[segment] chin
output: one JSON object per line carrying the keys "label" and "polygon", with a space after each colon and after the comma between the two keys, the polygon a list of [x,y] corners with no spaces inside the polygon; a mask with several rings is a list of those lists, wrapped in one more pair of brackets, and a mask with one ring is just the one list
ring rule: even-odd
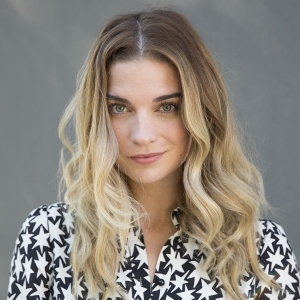
{"label": "chin", "polygon": [[166,183],[172,181],[170,182],[175,181],[177,182],[178,178],[179,175],[180,177],[180,171],[179,169],[169,173],[164,174],[161,172],[147,172],[148,174],[134,174],[127,175],[130,179],[130,180],[140,184],[146,185],[147,184],[156,184],[164,182]]}

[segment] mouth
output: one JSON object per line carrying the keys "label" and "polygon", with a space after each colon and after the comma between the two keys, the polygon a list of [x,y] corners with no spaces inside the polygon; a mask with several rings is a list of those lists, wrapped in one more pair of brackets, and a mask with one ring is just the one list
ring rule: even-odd
{"label": "mouth", "polygon": [[150,164],[158,160],[164,153],[165,152],[161,152],[159,153],[155,153],[143,154],[133,155],[135,156],[130,156],[131,159],[137,163],[142,164]]}

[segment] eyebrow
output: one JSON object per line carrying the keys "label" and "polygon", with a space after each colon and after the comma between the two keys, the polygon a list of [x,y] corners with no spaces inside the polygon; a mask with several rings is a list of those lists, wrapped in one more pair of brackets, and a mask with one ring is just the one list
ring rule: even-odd
{"label": "eyebrow", "polygon": [[[153,98],[153,102],[159,102],[173,98],[181,98],[182,96],[182,94],[178,92],[174,93],[173,93],[165,95],[160,96],[154,99]],[[119,102],[125,103],[126,104],[130,104],[130,101],[125,98],[117,96],[111,94],[107,94],[106,99],[109,100],[115,100]]]}

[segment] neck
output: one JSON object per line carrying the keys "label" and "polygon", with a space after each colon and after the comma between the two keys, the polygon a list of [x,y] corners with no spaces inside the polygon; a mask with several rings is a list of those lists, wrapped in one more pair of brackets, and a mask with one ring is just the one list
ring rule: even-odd
{"label": "neck", "polygon": [[174,209],[180,205],[183,200],[184,196],[184,190],[182,180],[180,176],[178,178],[170,180],[166,180],[149,184],[143,184],[132,181],[129,181],[129,186],[134,198],[141,203],[144,208],[148,214],[150,221],[151,225],[167,222],[171,221],[171,214]]}

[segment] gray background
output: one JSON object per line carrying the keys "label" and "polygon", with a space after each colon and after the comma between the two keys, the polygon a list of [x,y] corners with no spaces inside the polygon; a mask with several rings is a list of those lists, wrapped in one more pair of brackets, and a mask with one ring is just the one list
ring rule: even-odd
{"label": "gray background", "polygon": [[47,0],[0,0],[0,166],[1,170],[0,191],[0,299],[5,298],[7,288],[11,255],[19,229],[29,212],[39,205],[55,202],[57,198],[57,173],[60,145],[57,135],[58,120],[67,102],[74,92],[76,75],[84,60],[98,31],[108,18],[116,14],[149,7],[153,4],[173,6],[188,17],[218,60],[237,110],[240,122],[245,131],[246,138],[257,151],[259,164],[265,180],[267,198],[274,209],[275,215],[267,216],[277,221],[285,228],[299,262],[300,258],[299,220],[300,168],[299,155],[300,137],[299,132],[300,54],[300,1],[262,0],[253,1],[223,0],[142,1],[90,0]]}

